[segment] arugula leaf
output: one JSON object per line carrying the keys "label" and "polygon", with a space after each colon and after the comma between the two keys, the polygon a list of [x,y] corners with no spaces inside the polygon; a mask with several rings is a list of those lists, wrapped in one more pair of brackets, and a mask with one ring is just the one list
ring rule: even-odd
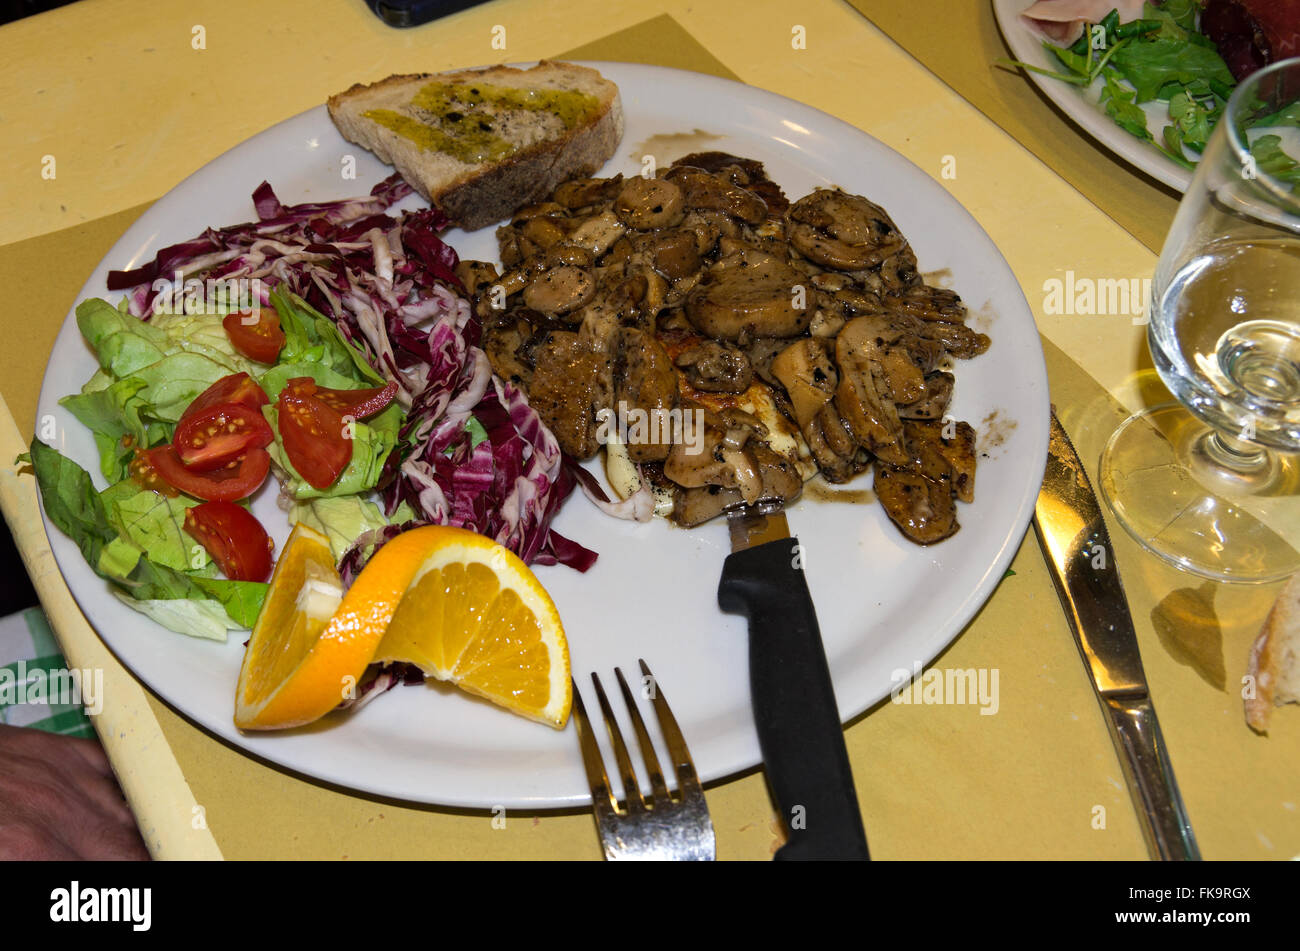
{"label": "arugula leaf", "polygon": [[1185,39],[1158,38],[1129,44],[1125,48],[1116,50],[1110,64],[1136,89],[1138,104],[1156,99],[1173,84],[1184,85],[1199,80],[1233,83],[1233,77],[1215,48],[1190,43]]}
{"label": "arugula leaf", "polygon": [[1201,3],[1197,0],[1165,0],[1160,7],[1148,2],[1144,4],[1143,19],[1167,19],[1179,28],[1190,33],[1194,32],[1196,27],[1196,19]]}
{"label": "arugula leaf", "polygon": [[1278,135],[1261,135],[1251,143],[1250,151],[1255,160],[1257,170],[1293,186],[1293,191],[1297,190],[1295,186],[1300,186],[1300,163],[1285,153],[1281,147],[1281,139]]}
{"label": "arugula leaf", "polygon": [[1104,86],[1099,101],[1106,113],[1118,124],[1131,133],[1149,141],[1152,137],[1147,125],[1147,118],[1145,112],[1133,102],[1135,94],[1133,90],[1125,88],[1110,70],[1103,72]]}

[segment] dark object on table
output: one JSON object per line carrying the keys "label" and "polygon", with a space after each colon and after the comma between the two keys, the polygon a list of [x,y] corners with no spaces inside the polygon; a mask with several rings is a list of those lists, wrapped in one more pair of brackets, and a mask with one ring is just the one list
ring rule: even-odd
{"label": "dark object on table", "polygon": [[486,0],[367,0],[367,4],[377,16],[390,26],[402,28],[420,25],[430,21],[483,3]]}
{"label": "dark object on table", "polygon": [[74,0],[0,0],[0,24],[8,23],[51,10],[70,4]]}

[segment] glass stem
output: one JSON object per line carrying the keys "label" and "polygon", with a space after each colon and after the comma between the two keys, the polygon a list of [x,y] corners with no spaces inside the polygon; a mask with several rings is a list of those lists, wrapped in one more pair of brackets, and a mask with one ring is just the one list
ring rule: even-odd
{"label": "glass stem", "polygon": [[1233,471],[1244,474],[1255,473],[1268,466],[1269,460],[1266,450],[1250,442],[1213,430],[1205,440],[1203,445],[1206,453],[1215,463]]}

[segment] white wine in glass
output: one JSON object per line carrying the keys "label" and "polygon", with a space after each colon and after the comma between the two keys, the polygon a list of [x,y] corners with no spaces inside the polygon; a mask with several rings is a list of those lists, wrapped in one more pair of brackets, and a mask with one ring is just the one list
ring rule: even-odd
{"label": "white wine in glass", "polygon": [[1268,582],[1300,571],[1300,463],[1300,300],[1300,162],[1300,100],[1300,60],[1287,60],[1253,74],[1237,87],[1210,139],[1164,245],[1153,283],[1148,341],[1155,368],[1177,400],[1130,417],[1113,435],[1101,459],[1100,484],[1119,522],[1144,546],[1185,570],[1220,581]]}

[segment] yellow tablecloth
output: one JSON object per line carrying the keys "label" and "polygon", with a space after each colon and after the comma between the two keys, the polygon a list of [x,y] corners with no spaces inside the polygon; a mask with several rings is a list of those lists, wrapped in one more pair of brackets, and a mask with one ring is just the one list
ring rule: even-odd
{"label": "yellow tablecloth", "polygon": [[[1049,107],[1030,125],[1014,106],[1025,79],[993,69],[1003,50],[987,5],[863,0],[857,4],[881,29],[846,4],[665,0],[633,4],[499,0],[407,32],[386,28],[356,0],[303,4],[274,0],[155,4],[139,0],[89,0],[0,29],[0,154],[9,173],[0,184],[0,285],[10,290],[0,357],[0,502],[70,662],[105,668],[107,705],[96,723],[155,856],[171,858],[595,858],[600,855],[590,815],[582,811],[511,816],[502,830],[488,814],[383,801],[305,780],[247,757],[179,717],[118,665],[75,607],[52,560],[37,512],[32,478],[8,464],[32,433],[37,392],[54,336],[87,273],[148,203],[224,149],[352,84],[394,73],[558,57],[648,62],[727,76],[810,103],[871,133],[925,169],[971,211],[1006,256],[1026,292],[1042,333],[1054,401],[1085,459],[1095,459],[1110,430],[1128,411],[1162,398],[1150,372],[1141,329],[1128,318],[1044,314],[1044,283],[1066,272],[1108,278],[1149,277],[1172,196],[1118,164],[1085,180],[1069,155],[1088,141]],[[1031,532],[1006,579],[967,630],[933,663],[940,668],[998,667],[1002,705],[994,717],[973,706],[882,704],[852,722],[845,732],[873,854],[879,858],[1141,858],[1146,854],[1117,760]],[[1249,646],[1277,589],[1206,585],[1163,567],[1119,533],[1113,532],[1153,692],[1189,811],[1207,858],[1289,858],[1300,855],[1300,709],[1281,709],[1269,737],[1252,735],[1242,720],[1239,688]],[[720,859],[767,859],[776,845],[774,814],[759,770],[709,788]],[[1106,204],[1107,180],[1152,209],[1143,228]]]}

